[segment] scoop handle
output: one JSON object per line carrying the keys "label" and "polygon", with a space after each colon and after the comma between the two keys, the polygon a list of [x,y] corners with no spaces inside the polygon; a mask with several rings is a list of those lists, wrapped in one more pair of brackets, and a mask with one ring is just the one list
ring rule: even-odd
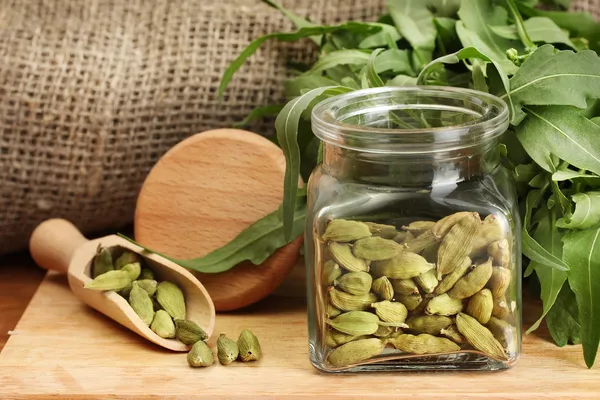
{"label": "scoop handle", "polygon": [[78,247],[87,242],[87,240],[75,226],[70,222],[64,219],[50,219],[41,223],[34,231],[31,236],[29,246],[31,255],[37,264],[43,268],[49,270],[54,270],[63,273],[67,273],[70,262],[75,251]]}

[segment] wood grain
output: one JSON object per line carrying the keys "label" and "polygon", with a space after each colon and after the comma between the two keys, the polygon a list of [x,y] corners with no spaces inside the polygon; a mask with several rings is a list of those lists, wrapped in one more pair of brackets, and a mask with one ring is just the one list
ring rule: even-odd
{"label": "wood grain", "polygon": [[[134,334],[77,301],[70,291],[65,277],[49,273],[0,356],[0,399],[11,399],[233,399],[400,399],[404,398],[433,399],[600,399],[600,368],[589,370],[585,368],[579,346],[559,348],[547,341],[545,331],[525,337],[523,357],[512,370],[494,373],[383,373],[328,375],[317,372],[309,363],[308,354],[305,304],[298,299],[283,299],[273,297],[240,311],[218,315],[215,333],[225,332],[234,338],[242,328],[251,328],[261,340],[264,356],[260,362],[249,364],[235,363],[226,367],[217,364],[205,369],[192,369],[187,366],[184,354],[171,353],[141,340]],[[536,317],[537,309],[527,313],[532,320]],[[214,334],[209,343],[214,348],[216,339]]]}
{"label": "wood grain", "polygon": [[[232,129],[218,129],[197,134],[181,142],[163,156],[149,174],[139,194],[135,216],[135,239],[148,247],[174,258],[189,259],[203,256],[229,242],[252,223],[276,210],[282,200],[285,159],[280,148],[265,138],[248,131]],[[196,274],[209,292],[217,310],[222,311],[237,309],[253,303],[273,292],[284,280],[296,262],[302,242],[301,237],[276,252],[258,267],[247,261],[222,274]]]}
{"label": "wood grain", "polygon": [[2,257],[0,263],[0,350],[3,348],[9,336],[8,332],[13,330],[23,313],[29,302],[45,275],[45,271],[37,267],[28,255],[24,254],[15,255]]}

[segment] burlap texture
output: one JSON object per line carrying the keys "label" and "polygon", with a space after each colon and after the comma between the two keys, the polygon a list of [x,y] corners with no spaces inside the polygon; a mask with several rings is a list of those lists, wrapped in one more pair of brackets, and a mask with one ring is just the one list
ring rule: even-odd
{"label": "burlap texture", "polygon": [[[48,217],[63,217],[72,221],[84,232],[121,228],[131,222],[138,190],[149,170],[162,154],[182,139],[204,130],[230,126],[244,117],[253,107],[283,100],[282,89],[286,60],[309,61],[314,57],[314,47],[307,41],[300,44],[267,42],[233,80],[222,104],[217,101],[215,92],[223,70],[252,39],[266,33],[292,29],[292,25],[275,10],[255,0],[127,0],[0,0],[0,255],[25,248],[32,228]],[[383,12],[385,0],[286,0],[284,5],[318,22],[350,20],[372,20]],[[576,1],[575,8],[600,13],[600,0]],[[252,127],[254,131],[264,134],[272,132],[272,120]]]}

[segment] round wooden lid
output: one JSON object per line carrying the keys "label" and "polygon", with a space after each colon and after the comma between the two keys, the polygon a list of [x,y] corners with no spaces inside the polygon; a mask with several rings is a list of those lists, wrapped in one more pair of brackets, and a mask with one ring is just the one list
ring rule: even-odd
{"label": "round wooden lid", "polygon": [[[135,217],[135,238],[143,245],[174,258],[187,259],[201,257],[229,242],[248,226],[276,209],[282,201],[285,160],[282,150],[265,138],[251,132],[234,129],[218,129],[197,134],[179,143],[164,155],[150,172],[141,189],[137,203]],[[265,297],[279,286],[292,269],[298,257],[302,239],[298,239],[280,249],[259,266],[245,262],[224,273],[214,274],[195,273],[211,296],[217,311],[234,310],[251,304]]]}

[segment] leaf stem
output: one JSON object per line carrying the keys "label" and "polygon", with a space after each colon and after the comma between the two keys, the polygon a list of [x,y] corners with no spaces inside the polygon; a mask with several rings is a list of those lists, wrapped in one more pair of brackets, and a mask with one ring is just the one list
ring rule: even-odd
{"label": "leaf stem", "polygon": [[519,38],[525,47],[528,53],[535,51],[537,47],[530,37],[524,25],[523,19],[516,5],[514,0],[507,0],[507,4],[509,9],[515,20],[515,24]]}

